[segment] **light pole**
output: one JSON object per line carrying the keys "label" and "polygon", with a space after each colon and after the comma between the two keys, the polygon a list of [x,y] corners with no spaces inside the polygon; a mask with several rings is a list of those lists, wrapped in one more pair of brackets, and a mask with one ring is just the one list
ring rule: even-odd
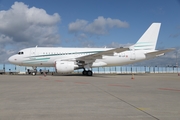
{"label": "light pole", "polygon": [[176,67],[178,67],[178,52],[176,50]]}
{"label": "light pole", "polygon": [[176,64],[177,74],[178,72],[178,66],[179,68],[178,63],[178,52],[176,50]]}

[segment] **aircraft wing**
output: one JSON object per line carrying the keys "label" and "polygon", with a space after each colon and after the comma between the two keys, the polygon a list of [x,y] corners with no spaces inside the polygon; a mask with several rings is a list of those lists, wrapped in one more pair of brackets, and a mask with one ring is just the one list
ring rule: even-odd
{"label": "aircraft wing", "polygon": [[165,53],[170,52],[176,50],[174,48],[170,48],[170,49],[159,50],[154,52],[147,53],[146,56],[148,58],[150,58],[164,55]]}
{"label": "aircraft wing", "polygon": [[89,55],[76,58],[76,60],[84,61],[88,60],[92,60],[101,59],[103,55],[109,55],[110,56],[115,54],[113,53],[118,53],[123,52],[129,50],[129,48],[116,48],[114,49],[109,50],[105,51],[104,51]]}

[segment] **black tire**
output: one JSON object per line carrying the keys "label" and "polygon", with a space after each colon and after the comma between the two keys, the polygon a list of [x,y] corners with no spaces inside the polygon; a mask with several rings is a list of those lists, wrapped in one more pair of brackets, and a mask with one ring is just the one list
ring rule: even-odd
{"label": "black tire", "polygon": [[84,70],[82,73],[83,75],[87,75],[87,71]]}
{"label": "black tire", "polygon": [[92,76],[93,74],[91,70],[88,70],[87,72],[87,76]]}

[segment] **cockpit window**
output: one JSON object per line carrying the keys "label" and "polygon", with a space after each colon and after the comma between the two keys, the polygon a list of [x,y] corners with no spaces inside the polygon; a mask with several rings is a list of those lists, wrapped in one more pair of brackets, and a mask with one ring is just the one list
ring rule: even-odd
{"label": "cockpit window", "polygon": [[18,52],[19,55],[24,54],[24,52]]}

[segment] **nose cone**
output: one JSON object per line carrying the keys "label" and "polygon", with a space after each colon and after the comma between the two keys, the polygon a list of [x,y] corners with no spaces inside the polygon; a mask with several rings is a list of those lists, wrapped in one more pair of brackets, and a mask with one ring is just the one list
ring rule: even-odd
{"label": "nose cone", "polygon": [[13,60],[12,57],[13,56],[9,57],[8,61],[9,61],[11,64]]}
{"label": "nose cone", "polygon": [[14,55],[10,57],[9,57],[8,61],[13,64],[17,64],[18,61],[17,60],[15,56]]}

